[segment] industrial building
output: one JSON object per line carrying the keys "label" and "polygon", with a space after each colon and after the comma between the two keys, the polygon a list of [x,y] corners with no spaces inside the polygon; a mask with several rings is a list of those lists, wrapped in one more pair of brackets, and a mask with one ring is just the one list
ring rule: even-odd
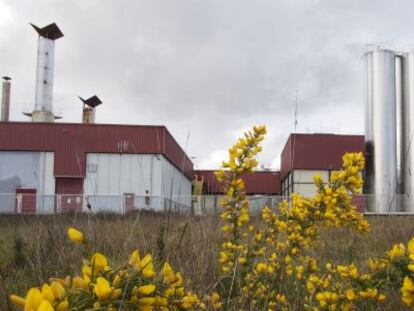
{"label": "industrial building", "polygon": [[[161,126],[137,126],[89,124],[49,123],[8,122],[0,124],[0,193],[31,193],[37,195],[38,200],[22,201],[21,212],[52,212],[56,209],[60,211],[80,211],[89,208],[96,210],[126,211],[138,206],[158,210],[164,209],[169,202],[189,206],[193,164],[165,127]],[[14,196],[10,196],[8,206],[5,206],[7,197],[2,199],[2,208],[13,211],[15,207]],[[61,202],[55,203],[54,194],[61,195]]]}
{"label": "industrial building", "polygon": [[364,136],[358,135],[313,134],[291,134],[288,139],[282,151],[281,156],[280,178],[281,180],[281,194],[285,196],[289,196],[293,193],[298,193],[307,196],[312,196],[317,192],[313,182],[313,175],[320,175],[324,181],[329,181],[332,171],[339,170],[342,166],[342,158],[345,153],[350,152],[364,152]]}
{"label": "industrial building", "polygon": [[[101,99],[94,95],[86,99],[79,97],[83,105],[82,123],[54,123],[62,117],[55,113],[53,105],[54,59],[55,41],[63,37],[62,30],[54,23],[42,28],[32,25],[38,36],[34,111],[23,113],[31,118],[31,122],[9,122],[11,77],[3,76],[0,133],[0,212],[39,213],[91,211],[112,211],[124,213],[136,209],[169,210],[174,211],[217,208],[218,198],[223,195],[223,187],[216,179],[212,170],[194,170],[192,162],[167,129],[163,126],[119,125],[95,124],[96,108],[102,104]],[[259,209],[265,201],[274,203],[295,193],[311,196],[316,192],[312,177],[317,173],[328,182],[331,172],[341,168],[343,155],[347,152],[363,152],[366,157],[364,196],[360,207],[376,213],[414,212],[414,176],[413,172],[414,153],[411,149],[414,131],[414,51],[402,53],[376,47],[363,55],[365,74],[365,135],[306,134],[296,133],[290,135],[282,151],[280,172],[264,170],[244,175],[246,191],[250,199],[256,200]]]}

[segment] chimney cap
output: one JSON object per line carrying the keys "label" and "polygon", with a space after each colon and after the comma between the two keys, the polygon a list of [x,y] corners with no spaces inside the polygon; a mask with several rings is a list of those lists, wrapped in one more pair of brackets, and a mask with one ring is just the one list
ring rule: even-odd
{"label": "chimney cap", "polygon": [[90,106],[90,107],[94,108],[103,103],[102,102],[96,95],[93,96],[87,99],[83,99],[82,97],[78,96],[81,101],[86,105]]}
{"label": "chimney cap", "polygon": [[31,23],[30,24],[36,31],[39,35],[39,36],[53,40],[56,40],[64,36],[60,29],[59,28],[55,23],[50,24],[42,28],[38,27],[35,25]]}
{"label": "chimney cap", "polygon": [[12,80],[11,77],[7,76],[2,76],[2,79],[6,81],[8,81]]}

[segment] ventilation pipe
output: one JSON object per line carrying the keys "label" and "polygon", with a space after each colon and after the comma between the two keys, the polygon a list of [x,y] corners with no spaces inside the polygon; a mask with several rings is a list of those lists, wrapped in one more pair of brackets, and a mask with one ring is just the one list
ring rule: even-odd
{"label": "ventilation pipe", "polygon": [[55,41],[63,36],[63,34],[56,24],[53,23],[45,27],[40,28],[32,24],[31,25],[39,35],[38,42],[37,58],[36,79],[35,110],[31,113],[25,113],[25,115],[30,116],[33,122],[53,122],[56,117],[53,115],[53,91],[54,69],[54,57]]}
{"label": "ventilation pipe", "polygon": [[95,95],[87,99],[83,99],[83,98],[79,96],[79,98],[83,103],[83,110],[82,123],[89,124],[94,124],[95,122],[95,109],[98,105],[102,104],[102,101]]}
{"label": "ventilation pipe", "polygon": [[3,122],[8,122],[9,120],[10,99],[11,83],[11,78],[7,76],[3,76],[2,79],[3,79],[2,88],[2,93],[1,114],[1,118],[0,120]]}

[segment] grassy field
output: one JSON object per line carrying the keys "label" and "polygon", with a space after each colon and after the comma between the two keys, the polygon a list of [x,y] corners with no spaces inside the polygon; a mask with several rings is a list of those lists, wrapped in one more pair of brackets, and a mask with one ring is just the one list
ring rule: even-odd
{"label": "grassy field", "polygon": [[[78,271],[83,257],[82,249],[69,242],[66,236],[66,231],[69,226],[74,226],[83,231],[91,242],[92,249],[106,254],[115,264],[127,258],[132,249],[138,249],[141,253],[150,252],[157,256],[159,261],[167,260],[178,270],[182,270],[186,279],[191,279],[192,289],[201,294],[211,291],[217,281],[218,264],[217,260],[220,243],[220,218],[211,216],[203,218],[173,215],[169,217],[159,214],[142,213],[124,216],[114,215],[100,215],[90,216],[86,215],[16,216],[0,216],[0,310],[14,310],[6,298],[12,293],[24,294],[28,288],[45,282],[49,277],[69,275],[74,271]],[[346,264],[352,262],[361,263],[371,254],[381,255],[395,243],[405,242],[414,235],[414,219],[394,218],[373,218],[369,218],[372,228],[371,232],[365,236],[358,236],[345,230],[330,230],[324,234],[323,242],[315,253],[316,257],[336,263]],[[386,306],[391,310],[403,309],[398,296]]]}

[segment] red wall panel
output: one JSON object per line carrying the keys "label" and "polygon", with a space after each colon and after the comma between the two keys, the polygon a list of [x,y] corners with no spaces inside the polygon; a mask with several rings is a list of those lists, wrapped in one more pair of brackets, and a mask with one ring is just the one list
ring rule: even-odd
{"label": "red wall panel", "polygon": [[[273,171],[261,171],[242,175],[242,177],[245,183],[245,190],[247,194],[260,194],[273,195],[281,193],[280,173]],[[210,170],[194,170],[193,174],[197,176],[198,180],[203,179],[203,192],[206,194],[223,194],[223,185],[219,183],[214,174],[214,171]]]}
{"label": "red wall panel", "polygon": [[56,194],[82,194],[83,192],[83,178],[69,178],[59,177],[57,178],[56,179]]}

